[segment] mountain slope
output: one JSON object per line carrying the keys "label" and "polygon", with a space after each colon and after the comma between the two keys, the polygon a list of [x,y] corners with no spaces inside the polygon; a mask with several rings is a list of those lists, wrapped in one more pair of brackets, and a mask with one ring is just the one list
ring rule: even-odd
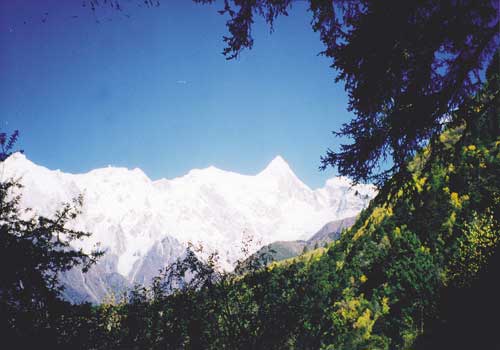
{"label": "mountain slope", "polygon": [[[24,186],[22,205],[33,209],[36,214],[50,215],[63,203],[82,193],[85,197],[81,215],[74,222],[74,228],[94,233],[90,239],[76,246],[89,250],[98,241],[107,252],[105,258],[86,277],[77,272],[62,279],[74,289],[71,294],[79,296],[75,300],[101,301],[112,285],[126,286],[130,284],[147,282],[161,268],[181,255],[188,241],[203,244],[207,253],[216,250],[220,253],[222,268],[231,269],[235,261],[241,257],[240,242],[246,237],[251,236],[255,242],[266,244],[278,240],[294,240],[310,236],[327,222],[356,215],[376,193],[371,185],[352,186],[346,178],[333,178],[327,181],[325,187],[313,191],[299,180],[284,160],[278,156],[261,172],[253,176],[243,175],[211,167],[204,169],[194,169],[184,176],[173,179],[150,180],[141,170],[111,167],[93,170],[84,174],[70,174],[48,169],[33,163],[21,154],[14,154],[5,163],[5,176],[21,177],[21,182]],[[253,252],[260,247],[255,243]]]}
{"label": "mountain slope", "polygon": [[324,245],[338,239],[342,231],[352,226],[356,220],[355,216],[329,222],[323,226],[320,230],[307,240],[281,241],[276,241],[264,246],[255,253],[254,253],[253,257],[263,256],[269,261],[279,261],[291,258],[299,255],[306,251],[313,250]]}

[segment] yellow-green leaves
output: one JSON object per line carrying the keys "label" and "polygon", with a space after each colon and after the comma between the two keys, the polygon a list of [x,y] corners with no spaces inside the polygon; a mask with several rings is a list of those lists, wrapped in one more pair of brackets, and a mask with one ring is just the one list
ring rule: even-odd
{"label": "yellow-green leaves", "polygon": [[369,339],[370,336],[372,331],[373,325],[375,321],[372,317],[372,313],[370,309],[366,308],[362,314],[358,317],[356,321],[353,325],[353,328],[362,330],[362,337],[365,339]]}
{"label": "yellow-green leaves", "polygon": [[393,211],[391,207],[386,205],[380,207],[376,207],[371,214],[366,220],[361,228],[354,233],[353,240],[358,240],[362,235],[369,234],[374,231],[381,222],[385,219],[393,215]]}
{"label": "yellow-green leaves", "polygon": [[459,255],[454,259],[453,270],[453,276],[456,280],[458,284],[467,284],[484,266],[489,256],[491,256],[500,242],[500,225],[494,218],[493,214],[488,210],[486,213],[481,215],[474,211],[471,222],[466,222],[463,229],[463,234],[459,239]]}

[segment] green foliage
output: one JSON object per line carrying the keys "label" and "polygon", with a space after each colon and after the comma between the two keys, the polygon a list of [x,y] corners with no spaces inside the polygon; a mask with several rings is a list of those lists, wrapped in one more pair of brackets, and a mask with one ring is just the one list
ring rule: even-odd
{"label": "green foliage", "polygon": [[[90,254],[72,249],[69,242],[89,237],[89,233],[68,229],[66,224],[78,215],[82,200],[79,196],[72,203],[65,204],[50,218],[32,215],[29,210],[21,210],[19,191],[22,187],[16,179],[0,179],[0,328],[3,334],[9,341],[15,341],[22,348],[34,344],[40,347],[53,346],[57,343],[58,333],[67,333],[58,329],[58,324],[64,323],[63,315],[71,311],[71,306],[57,299],[63,287],[59,284],[59,273],[66,271],[77,265],[82,265],[85,271],[103,253],[96,249]],[[12,149],[19,133],[15,133],[7,140],[4,134],[0,134],[1,155],[0,160],[0,167],[3,168],[5,159],[12,154]]]}

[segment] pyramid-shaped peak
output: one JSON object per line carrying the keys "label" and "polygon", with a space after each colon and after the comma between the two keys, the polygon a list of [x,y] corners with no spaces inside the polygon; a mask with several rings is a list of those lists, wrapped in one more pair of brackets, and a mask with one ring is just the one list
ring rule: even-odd
{"label": "pyramid-shaped peak", "polygon": [[288,164],[284,159],[284,158],[279,155],[274,158],[260,174],[272,175],[277,176],[289,174],[294,175],[294,174],[292,170]]}
{"label": "pyramid-shaped peak", "polygon": [[284,167],[289,168],[289,166],[285,159],[282,156],[278,155],[269,163],[268,167],[279,167],[283,168]]}

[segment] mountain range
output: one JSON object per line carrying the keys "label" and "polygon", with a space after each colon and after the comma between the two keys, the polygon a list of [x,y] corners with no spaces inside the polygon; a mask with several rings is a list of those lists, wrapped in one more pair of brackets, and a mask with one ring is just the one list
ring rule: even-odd
{"label": "mountain range", "polygon": [[71,174],[37,165],[20,153],[15,153],[4,162],[3,177],[18,177],[23,185],[21,207],[32,208],[31,215],[52,216],[62,203],[68,202],[80,194],[84,196],[82,212],[71,224],[72,228],[93,233],[91,237],[82,242],[75,242],[74,246],[88,251],[98,242],[106,251],[105,256],[87,273],[74,269],[64,274],[62,281],[65,286],[64,297],[73,302],[100,302],[111,292],[119,292],[136,283],[147,284],[159,269],[181,257],[189,242],[203,244],[205,253],[200,253],[200,258],[215,250],[220,254],[221,269],[231,270],[237,260],[242,258],[241,242],[252,237],[251,253],[275,241],[308,240],[328,222],[356,216],[377,192],[372,185],[354,185],[345,177],[334,177],[326,181],[324,187],[313,190],[301,181],[282,157],[275,157],[265,169],[255,175],[244,175],[212,167],[191,170],[186,175],[172,179],[151,180],[142,170],[113,167],[100,168],[81,174]]}

